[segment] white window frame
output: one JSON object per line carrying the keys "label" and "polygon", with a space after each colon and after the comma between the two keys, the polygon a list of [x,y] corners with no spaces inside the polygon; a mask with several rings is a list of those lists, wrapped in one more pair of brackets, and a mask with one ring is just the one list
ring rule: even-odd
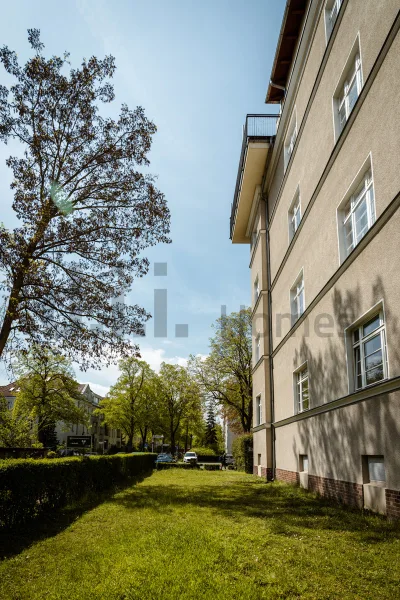
{"label": "white window frame", "polygon": [[293,112],[287,132],[284,144],[284,170],[286,170],[291,158],[297,138],[297,121],[296,106],[293,110]]}
{"label": "white window frame", "polygon": [[[343,237],[345,246],[344,248],[346,257],[351,253],[375,222],[375,201],[373,177],[370,168],[363,176],[360,184],[348,200],[343,210]],[[361,235],[357,235],[356,218],[356,211],[364,201],[366,205],[367,219],[367,227]],[[346,228],[349,223],[351,226],[351,243],[349,246],[347,238]]]}
{"label": "white window frame", "polygon": [[[290,308],[292,324],[293,326],[301,316],[305,310],[305,297],[304,274],[304,269],[302,269],[299,274],[295,281],[290,290]],[[302,303],[300,302],[302,297]]]}
{"label": "white window frame", "polygon": [[263,419],[262,402],[261,394],[256,395],[256,421],[257,421],[256,425],[260,425],[263,423]]}
{"label": "white window frame", "polygon": [[[294,390],[295,412],[297,414],[308,411],[311,407],[310,400],[310,380],[308,368],[308,364],[306,361],[301,367],[294,372]],[[308,398],[308,406],[304,408],[304,400],[303,396],[304,388],[304,384],[307,380]]]}
{"label": "white window frame", "polygon": [[289,238],[289,244],[294,236],[300,224],[302,215],[301,214],[301,205],[300,190],[299,186],[298,186],[288,211]]}
{"label": "white window frame", "polygon": [[[333,100],[334,123],[335,131],[335,139],[338,139],[346,124],[361,92],[363,86],[362,65],[360,45],[360,37],[358,32],[355,42],[349,55],[336,88]],[[353,88],[353,84],[356,84],[357,96],[352,106],[350,104],[350,92]],[[342,118],[341,113],[343,113],[344,119]]]}
{"label": "white window frame", "polygon": [[342,0],[328,0],[325,5],[325,21],[326,43],[328,44],[330,38],[332,33],[342,4]]}
{"label": "white window frame", "polygon": [[[386,380],[388,376],[387,345],[386,340],[386,326],[383,309],[382,307],[378,307],[375,311],[370,311],[367,316],[358,322],[356,326],[352,327],[350,331],[352,352],[351,351],[352,363],[353,391],[359,391],[366,388]],[[367,372],[373,370],[375,367],[368,369],[365,368],[365,359],[370,355],[365,355],[365,344],[380,335],[380,348],[382,356],[383,377],[379,380],[367,384]],[[363,327],[376,317],[379,317],[379,326],[368,334],[364,335]],[[361,369],[361,386],[358,385],[358,381],[357,363],[360,362]],[[356,349],[359,349],[360,361],[356,361]],[[355,335],[356,331],[358,334],[358,339],[356,340]]]}
{"label": "white window frame", "polygon": [[257,275],[254,281],[253,289],[254,295],[254,304],[255,306],[257,302],[260,295],[259,276]]}
{"label": "white window frame", "polygon": [[260,360],[261,354],[261,335],[259,332],[256,336],[255,341],[255,365]]}
{"label": "white window frame", "polygon": [[[338,245],[340,265],[355,248],[373,225],[376,219],[375,190],[374,177],[372,159],[372,154],[370,153],[357,173],[342,199],[337,208]],[[367,205],[367,215],[368,227],[362,236],[356,239],[355,233],[356,229],[355,224],[355,212],[365,197]],[[351,219],[352,227],[352,238],[353,246],[350,250],[346,238],[346,224]],[[349,204],[352,205],[351,212],[347,214],[349,208]],[[360,195],[362,191],[364,187],[364,194]]]}

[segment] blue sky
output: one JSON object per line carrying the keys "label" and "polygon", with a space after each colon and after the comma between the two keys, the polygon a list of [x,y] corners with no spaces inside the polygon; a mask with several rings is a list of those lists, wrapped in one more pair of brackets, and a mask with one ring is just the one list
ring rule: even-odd
{"label": "blue sky", "polygon": [[[275,111],[264,102],[285,4],[285,0],[113,0],[81,0],[65,3],[20,0],[3,6],[0,28],[0,43],[16,50],[21,61],[27,58],[29,51],[26,29],[40,28],[46,54],[59,54],[68,49],[72,65],[78,65],[82,57],[112,55],[116,57],[117,70],[114,82],[116,97],[112,110],[115,117],[122,102],[131,107],[141,104],[158,128],[150,156],[151,172],[158,175],[157,185],[166,195],[172,215],[171,232],[173,243],[149,249],[146,254],[152,263],[149,275],[136,282],[127,301],[138,303],[153,313],[154,288],[166,288],[168,297],[168,338],[154,338],[152,321],[148,324],[146,337],[141,343],[142,356],[156,369],[162,360],[183,364],[189,354],[207,354],[211,325],[218,317],[223,304],[231,312],[250,302],[248,246],[230,244],[229,235],[229,216],[237,172],[243,125],[246,113],[266,113]],[[10,175],[4,160],[14,149],[0,145],[0,176],[1,220],[7,226],[12,226]],[[117,366],[76,374],[80,381],[89,383],[100,393],[106,392],[118,376]],[[167,262],[167,277],[154,277],[153,262]],[[174,338],[176,323],[189,325],[188,338]],[[0,367],[0,384],[7,381],[5,370]],[[0,82],[5,82],[4,72],[0,73]]]}

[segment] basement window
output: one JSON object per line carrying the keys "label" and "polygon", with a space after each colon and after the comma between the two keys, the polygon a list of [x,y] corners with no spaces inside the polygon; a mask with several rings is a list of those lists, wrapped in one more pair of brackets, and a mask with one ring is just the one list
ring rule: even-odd
{"label": "basement window", "polygon": [[308,472],[308,455],[302,454],[299,457],[299,471],[302,472]]}

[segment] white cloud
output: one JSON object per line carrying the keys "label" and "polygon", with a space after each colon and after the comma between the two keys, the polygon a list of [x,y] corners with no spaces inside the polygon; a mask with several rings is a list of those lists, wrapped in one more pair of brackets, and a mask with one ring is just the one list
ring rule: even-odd
{"label": "white cloud", "polygon": [[[100,370],[90,369],[86,372],[82,372],[75,366],[75,371],[77,376],[77,380],[81,383],[89,383],[92,390],[102,396],[105,396],[108,392],[110,387],[115,384],[120,374],[118,365],[103,366]],[[140,349],[141,359],[145,361],[158,373],[162,362],[170,364],[175,364],[186,367],[187,363],[187,357],[175,356],[169,357],[165,356],[166,350],[162,348],[143,347]]]}

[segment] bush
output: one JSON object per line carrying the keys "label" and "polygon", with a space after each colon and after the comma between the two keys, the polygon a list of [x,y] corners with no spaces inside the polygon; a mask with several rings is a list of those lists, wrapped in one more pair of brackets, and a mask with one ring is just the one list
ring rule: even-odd
{"label": "bush", "polygon": [[197,464],[181,463],[166,463],[158,462],[160,463],[156,463],[156,469],[159,470],[163,470],[173,468],[186,469],[190,469],[197,468]]}
{"label": "bush", "polygon": [[16,526],[36,518],[42,514],[57,510],[80,500],[92,493],[97,494],[125,482],[131,477],[149,474],[153,469],[156,455],[148,453],[137,455],[128,455],[76,457],[53,460],[13,459],[0,461],[0,528]]}
{"label": "bush", "polygon": [[51,451],[48,452],[46,456],[47,459],[51,459],[58,458],[58,456],[57,452],[51,450]]}
{"label": "bush", "polygon": [[207,447],[196,447],[189,450],[192,452],[196,452],[197,455],[215,455],[215,450],[211,448]]}
{"label": "bush", "polygon": [[250,434],[243,434],[245,435],[238,436],[233,442],[232,452],[235,463],[236,469],[240,471],[244,471],[247,473],[253,473],[253,436]]}

